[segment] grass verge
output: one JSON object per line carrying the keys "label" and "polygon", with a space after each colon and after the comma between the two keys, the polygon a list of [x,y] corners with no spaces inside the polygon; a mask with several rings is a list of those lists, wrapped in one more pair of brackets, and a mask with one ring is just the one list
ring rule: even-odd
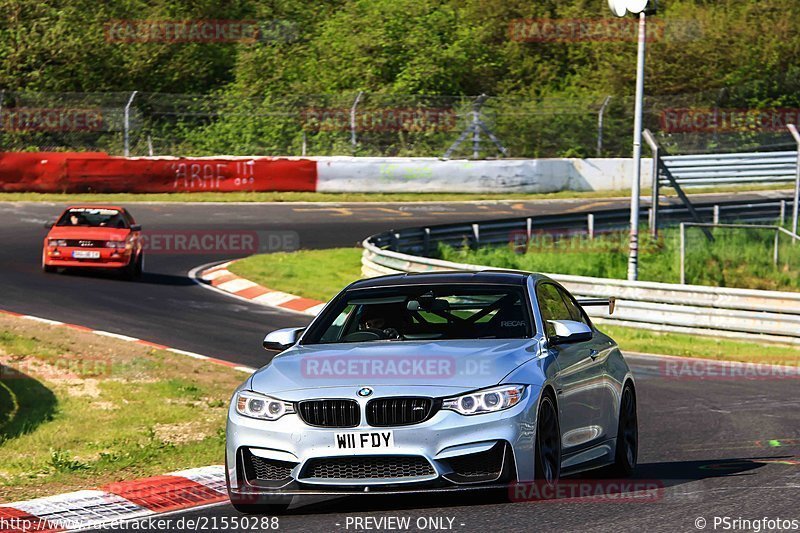
{"label": "grass verge", "polygon": [[344,286],[361,277],[360,264],[362,248],[337,248],[324,250],[302,250],[295,252],[286,252],[252,256],[234,263],[228,268],[231,272],[269,288],[318,300],[326,301],[338,293]]}
{"label": "grass verge", "polygon": [[[630,190],[618,190],[614,191],[564,191],[552,193],[402,193],[329,193],[305,192],[226,192],[164,193],[83,193],[77,194],[18,192],[0,192],[0,200],[9,202],[22,201],[67,203],[76,202],[99,202],[111,204],[142,202],[339,202],[415,202],[536,200],[549,199],[630,197]],[[786,189],[786,185],[766,185],[752,187],[744,190],[740,187],[698,188],[691,190],[691,194],[735,192],[743,192]],[[662,194],[669,196],[675,194],[669,189],[663,189]],[[646,197],[650,195],[649,189],[642,189],[642,195]]]}
{"label": "grass verge", "polygon": [[[800,291],[800,246],[792,245],[791,240],[782,234],[779,244],[779,262],[773,265],[774,230],[764,229],[735,230],[728,228],[716,228],[711,231],[715,240],[708,242],[699,228],[689,227],[686,232],[686,279],[689,284],[769,290]],[[538,235],[526,246],[487,247],[475,249],[442,246],[438,251],[439,258],[446,260],[504,268],[608,278],[625,279],[627,275],[628,249],[628,233],[610,233],[590,240],[584,235],[557,237]],[[662,230],[658,239],[654,241],[643,228],[641,235],[639,262],[639,280],[672,283],[680,283],[680,245],[678,229]]]}
{"label": "grass verge", "polygon": [[7,316],[0,317],[0,503],[95,487],[111,482],[144,477],[182,469],[223,463],[224,457],[224,427],[227,407],[232,390],[242,381],[244,375],[229,368],[126,342]]}
{"label": "grass verge", "polygon": [[[291,253],[256,255],[235,263],[229,268],[239,275],[273,289],[325,301],[333,297],[348,283],[361,277],[360,266],[361,248],[341,248],[326,250],[305,250]],[[623,350],[669,355],[706,358],[729,361],[757,362],[800,366],[800,348],[794,346],[740,341],[675,333],[663,333],[627,327],[603,324],[600,328],[615,339]]]}

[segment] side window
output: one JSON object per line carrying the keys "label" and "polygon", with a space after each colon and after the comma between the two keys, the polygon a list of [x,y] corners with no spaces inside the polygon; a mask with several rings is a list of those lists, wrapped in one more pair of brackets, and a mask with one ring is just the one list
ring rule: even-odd
{"label": "side window", "polygon": [[554,336],[555,332],[553,327],[548,320],[572,320],[572,316],[556,286],[549,283],[543,283],[538,285],[536,290],[538,303],[543,322],[544,322],[545,332],[548,337]]}
{"label": "side window", "polygon": [[567,292],[559,288],[558,291],[562,297],[567,307],[571,317],[571,320],[581,322],[591,327],[591,325],[587,317],[581,308]]}

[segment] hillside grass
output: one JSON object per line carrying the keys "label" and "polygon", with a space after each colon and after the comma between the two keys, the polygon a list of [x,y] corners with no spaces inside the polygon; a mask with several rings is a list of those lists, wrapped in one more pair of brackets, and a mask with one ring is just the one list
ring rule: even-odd
{"label": "hillside grass", "polygon": [[224,461],[225,421],[231,393],[246,376],[230,368],[127,342],[8,316],[0,315],[0,485],[0,503],[98,487],[108,483],[157,475],[188,468],[219,464]]}

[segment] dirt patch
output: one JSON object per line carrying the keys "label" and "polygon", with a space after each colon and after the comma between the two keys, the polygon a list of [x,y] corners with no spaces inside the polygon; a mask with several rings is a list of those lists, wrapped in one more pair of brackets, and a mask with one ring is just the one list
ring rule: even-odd
{"label": "dirt patch", "polygon": [[201,424],[193,422],[185,422],[187,423],[167,424],[156,424],[154,427],[154,434],[156,438],[167,444],[182,444],[192,442],[202,441],[210,435]]}

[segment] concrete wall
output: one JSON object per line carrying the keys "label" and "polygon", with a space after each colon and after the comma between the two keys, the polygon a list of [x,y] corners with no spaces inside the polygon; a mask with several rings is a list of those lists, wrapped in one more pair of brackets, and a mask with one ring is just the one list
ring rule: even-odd
{"label": "concrete wall", "polygon": [[[632,158],[551,159],[471,161],[467,160],[442,160],[435,158],[332,157],[316,157],[318,174],[317,191],[322,192],[527,192],[538,193],[562,191],[618,190],[630,188],[632,169]],[[642,163],[642,187],[649,186],[652,178],[650,158]]]}

